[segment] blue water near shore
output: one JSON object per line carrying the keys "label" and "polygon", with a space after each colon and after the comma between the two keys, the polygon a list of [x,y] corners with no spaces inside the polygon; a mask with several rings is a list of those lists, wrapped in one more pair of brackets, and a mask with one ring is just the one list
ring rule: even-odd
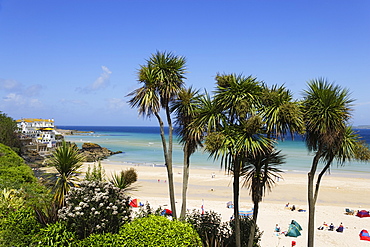
{"label": "blue water near shore", "polygon": [[[164,160],[161,140],[159,133],[159,127],[132,127],[126,126],[122,127],[114,126],[58,126],[58,128],[63,129],[83,131],[92,131],[92,133],[83,133],[64,137],[66,140],[76,143],[79,147],[86,142],[96,143],[113,151],[122,151],[123,153],[111,156],[108,160],[115,163],[126,162],[144,165],[149,165],[164,166]],[[286,155],[286,163],[281,166],[281,169],[286,172],[303,173],[308,173],[312,162],[313,154],[309,154],[304,142],[299,135],[293,140],[288,139],[278,143],[277,148],[282,154]],[[344,175],[370,178],[370,163],[348,162],[343,166],[338,165],[334,162],[331,169],[332,174]],[[208,154],[199,149],[191,158],[191,166],[195,168],[216,169],[220,169],[220,161],[214,161]],[[173,165],[181,167],[183,163],[183,157],[182,146],[178,144],[177,139],[174,137]],[[370,145],[370,129],[358,129],[358,134]]]}

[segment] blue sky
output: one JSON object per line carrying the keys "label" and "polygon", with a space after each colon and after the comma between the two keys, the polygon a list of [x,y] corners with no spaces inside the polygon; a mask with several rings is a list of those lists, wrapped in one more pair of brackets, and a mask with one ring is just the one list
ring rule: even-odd
{"label": "blue sky", "polygon": [[174,0],[170,1],[144,0],[121,1],[117,0],[62,0],[0,0],[0,111],[15,119],[24,118],[54,118],[56,125],[74,125],[157,126],[156,118],[150,120],[139,117],[136,109],[130,109],[126,95],[141,85],[137,81],[137,69],[156,51],[168,51],[187,58],[187,76],[186,85],[201,89],[213,90],[215,86],[214,76],[218,73],[234,73],[254,76],[268,84],[284,84],[293,92],[296,99],[300,98],[308,80],[323,77],[350,90],[355,101],[352,125],[370,124],[370,45],[370,1],[343,1],[339,0],[325,1],[263,1],[238,1]]}

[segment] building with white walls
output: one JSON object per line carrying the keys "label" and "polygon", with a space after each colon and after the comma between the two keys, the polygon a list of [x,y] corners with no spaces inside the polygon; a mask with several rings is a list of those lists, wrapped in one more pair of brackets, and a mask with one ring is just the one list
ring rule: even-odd
{"label": "building with white walls", "polygon": [[37,151],[46,151],[52,148],[59,146],[62,140],[63,139],[59,137],[62,135],[55,130],[54,119],[41,119],[28,118],[16,120],[18,128],[20,129],[20,133],[21,139],[31,139],[32,141],[28,145],[37,145]]}

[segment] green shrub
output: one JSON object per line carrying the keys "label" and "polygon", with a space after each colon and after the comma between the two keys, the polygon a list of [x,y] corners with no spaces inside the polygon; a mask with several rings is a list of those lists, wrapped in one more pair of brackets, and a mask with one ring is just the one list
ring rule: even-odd
{"label": "green shrub", "polygon": [[9,213],[13,212],[18,209],[22,207],[25,203],[23,196],[24,192],[25,191],[12,189],[4,188],[4,189],[0,191],[0,219],[8,217]]}
{"label": "green shrub", "polygon": [[0,111],[0,143],[1,143],[12,148],[15,152],[20,153],[21,145],[20,141],[17,135],[18,135],[18,129],[16,121],[10,117]]}
{"label": "green shrub", "polygon": [[126,192],[134,191],[137,190],[137,187],[132,185],[137,181],[138,176],[137,171],[133,168],[128,168],[130,169],[122,170],[118,173],[114,173],[113,172],[112,177],[109,181],[117,187],[122,189]]}
{"label": "green shrub", "polygon": [[224,246],[224,242],[227,241],[231,234],[231,230],[228,224],[221,222],[221,215],[215,212],[211,211],[210,212],[206,211],[202,215],[198,210],[194,210],[190,214],[185,215],[185,221],[191,224],[197,232],[202,240],[203,246]]}
{"label": "green shrub", "polygon": [[104,234],[93,234],[86,238],[78,242],[77,242],[76,246],[81,247],[98,247],[102,246],[107,247],[126,246],[128,245],[124,245],[124,241],[123,237],[119,234],[106,233]]}
{"label": "green shrub", "polygon": [[107,234],[99,235],[95,234],[81,241],[77,246],[125,246],[129,247],[134,246],[142,247],[147,246],[165,247],[172,246],[202,246],[201,241],[197,233],[188,223],[177,221],[170,221],[165,217],[152,215],[148,217],[137,219],[130,223],[124,225],[118,234]]}
{"label": "green shrub", "polygon": [[[221,215],[215,212],[209,211],[211,212],[206,211],[203,215],[199,211],[193,210],[193,212],[186,215],[185,220],[186,222],[190,223],[197,232],[202,240],[203,246],[207,246],[211,247],[216,246],[235,246],[235,231],[234,220],[227,222],[221,222]],[[248,217],[240,217],[241,241],[241,246],[247,246],[248,242],[252,219]],[[259,246],[259,242],[261,238],[262,234],[256,226],[254,242],[254,246]]]}
{"label": "green shrub", "polygon": [[118,233],[120,226],[126,222],[131,221],[131,209],[129,206],[129,198],[124,194],[122,190],[109,183],[93,181],[82,181],[79,188],[75,187],[72,187],[66,197],[66,206],[61,209],[58,214],[59,218],[66,221],[69,228],[75,231],[79,238],[85,238],[94,233],[105,233],[109,232],[114,233]]}
{"label": "green shrub", "polygon": [[[248,217],[241,217],[240,220],[241,243],[241,246],[246,246],[248,245],[249,235],[252,224],[252,218]],[[226,242],[227,242],[228,246],[235,246],[236,244],[234,231],[235,227],[234,220],[229,221],[229,225],[233,232]],[[256,225],[256,228],[254,238],[254,242],[253,246],[258,247],[260,246],[259,243],[261,239],[263,232],[260,232],[258,227]]]}
{"label": "green shrub", "polygon": [[32,237],[38,232],[41,226],[37,221],[33,209],[28,207],[24,207],[19,209],[12,212],[9,212],[7,216],[1,219],[0,220],[0,246],[30,246],[32,241]]}
{"label": "green shrub", "polygon": [[69,231],[68,230],[65,222],[56,222],[58,223],[48,225],[46,228],[42,228],[39,233],[35,236],[33,240],[34,244],[31,246],[53,246],[57,247],[62,246],[75,246],[75,243],[76,237],[74,233]]}
{"label": "green shrub", "polygon": [[88,167],[87,171],[85,175],[85,180],[90,181],[100,181],[104,182],[105,180],[105,171],[101,164],[101,162],[99,161],[97,166],[95,163],[91,171],[91,168],[89,164]]}
{"label": "green shrub", "polygon": [[185,222],[176,221],[171,221],[165,217],[161,216],[157,216],[151,215],[150,217],[135,220],[131,223],[124,225],[120,231],[120,235],[124,238],[124,243],[128,246],[202,246],[199,236],[195,230],[191,226],[191,225]]}

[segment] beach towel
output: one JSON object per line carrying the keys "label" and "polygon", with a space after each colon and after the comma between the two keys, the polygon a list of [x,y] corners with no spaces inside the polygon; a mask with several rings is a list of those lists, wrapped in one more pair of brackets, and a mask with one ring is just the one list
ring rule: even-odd
{"label": "beach towel", "polygon": [[248,211],[239,211],[239,215],[243,217],[249,217],[247,216],[252,217],[253,215],[253,209],[252,209]]}

